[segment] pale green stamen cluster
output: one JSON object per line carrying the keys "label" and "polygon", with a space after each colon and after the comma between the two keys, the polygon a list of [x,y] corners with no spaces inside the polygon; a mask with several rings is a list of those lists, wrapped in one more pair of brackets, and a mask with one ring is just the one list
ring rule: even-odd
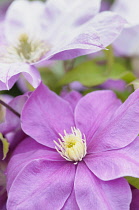
{"label": "pale green stamen cluster", "polygon": [[17,41],[15,45],[8,47],[7,50],[6,56],[4,56],[4,61],[8,62],[9,63],[20,62],[29,63],[33,63],[39,61],[45,54],[45,53],[49,51],[49,48],[47,47],[45,42],[34,38],[29,37],[29,35],[25,33],[24,33],[19,36]]}
{"label": "pale green stamen cluster", "polygon": [[72,133],[71,134],[67,134],[67,133],[64,129],[64,136],[63,136],[60,134],[59,134],[61,138],[62,139],[58,139],[59,143],[58,144],[55,140],[54,142],[56,145],[55,149],[56,149],[59,154],[64,158],[69,161],[74,161],[76,164],[79,160],[80,162],[86,154],[87,153],[86,142],[85,136],[84,134],[82,138],[82,134],[80,130],[75,128],[71,128]]}

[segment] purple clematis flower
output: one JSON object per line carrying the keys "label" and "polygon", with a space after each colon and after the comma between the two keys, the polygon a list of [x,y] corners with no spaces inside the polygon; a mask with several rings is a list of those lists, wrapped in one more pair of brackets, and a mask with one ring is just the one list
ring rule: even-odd
{"label": "purple clematis flower", "polygon": [[102,210],[125,210],[129,209],[131,198],[131,191],[127,182],[122,176],[134,176],[139,177],[139,163],[138,159],[139,151],[139,138],[137,137],[139,130],[139,90],[136,91],[122,104],[112,91],[96,91],[88,94],[81,98],[75,95],[74,107],[71,100],[66,101],[57,95],[42,84],[31,94],[23,109],[21,118],[23,131],[30,136],[20,143],[13,154],[9,163],[7,171],[7,178],[8,182],[7,186],[8,194],[7,210],[24,209],[28,210],[33,209],[59,210],[58,209],[66,210],[70,209],[79,210],[97,209]]}
{"label": "purple clematis flower", "polygon": [[13,2],[7,11],[3,25],[3,28],[0,40],[0,45],[1,49],[0,52],[1,56],[0,67],[1,71],[0,78],[0,89],[10,89],[17,80],[21,72],[29,82],[36,88],[40,82],[40,76],[35,66],[39,63],[51,59],[61,60],[70,59],[98,51],[103,49],[117,38],[123,28],[125,21],[118,15],[112,12],[106,12],[98,13],[100,6],[100,0],[87,1],[77,0],[76,1],[72,0],[70,2],[66,0],[50,0],[45,3],[34,1],[36,2],[29,2],[25,0],[18,0]]}

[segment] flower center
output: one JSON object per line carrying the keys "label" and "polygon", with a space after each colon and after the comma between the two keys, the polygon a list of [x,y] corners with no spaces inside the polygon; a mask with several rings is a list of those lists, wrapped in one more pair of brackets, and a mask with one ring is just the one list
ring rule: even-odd
{"label": "flower center", "polygon": [[86,143],[86,139],[84,134],[82,138],[82,134],[80,130],[75,128],[71,128],[71,132],[69,135],[64,129],[64,136],[63,136],[60,134],[59,134],[61,138],[58,139],[59,143],[58,144],[55,140],[54,142],[56,145],[55,149],[56,149],[59,154],[64,158],[69,161],[75,161],[77,163],[79,161],[81,161],[86,154],[87,152]]}
{"label": "flower center", "polygon": [[31,37],[29,37],[29,35],[25,33],[19,35],[17,42],[14,45],[7,48],[7,55],[5,56],[4,57],[6,61],[6,62],[10,63],[19,62],[33,63],[38,61],[43,57],[45,53],[49,51],[48,47],[47,47],[45,42],[41,40],[36,39]]}

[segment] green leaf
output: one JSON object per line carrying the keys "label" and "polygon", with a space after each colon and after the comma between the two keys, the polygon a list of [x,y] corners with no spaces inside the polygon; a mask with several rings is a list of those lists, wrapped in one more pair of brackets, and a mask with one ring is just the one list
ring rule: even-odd
{"label": "green leaf", "polygon": [[125,82],[129,83],[136,79],[135,75],[131,72],[132,71],[127,70],[126,66],[123,65],[123,63],[120,63],[116,62],[115,64],[114,62],[113,68],[108,77],[110,80],[110,78],[115,80],[119,79],[123,79]]}
{"label": "green leaf", "polygon": [[101,84],[108,80],[108,79],[119,80],[117,79],[122,79],[128,83],[129,83],[136,79],[136,78],[132,72],[128,70],[127,70],[126,66],[123,65],[123,63],[117,62],[113,64],[111,71],[108,68],[106,64],[102,65],[97,64],[97,63],[96,59],[95,61],[88,61],[81,64],[74,68],[70,71],[65,74],[61,80],[60,79],[59,85],[66,85],[74,81],[78,81],[85,86],[90,87],[96,86]]}
{"label": "green leaf", "polygon": [[9,141],[8,143],[7,139],[3,138],[3,136],[0,132],[0,139],[2,143],[3,147],[3,161],[5,159],[9,150]]}
{"label": "green leaf", "polygon": [[50,69],[46,68],[42,68],[38,70],[40,70],[40,72],[42,79],[43,83],[46,85],[52,90],[58,93],[59,92],[58,81],[59,79],[57,75],[53,73]]}
{"label": "green leaf", "polygon": [[129,177],[125,177],[125,178],[128,182],[128,183],[132,185],[138,189],[139,189],[139,178]]}
{"label": "green leaf", "polygon": [[70,83],[74,81],[78,81],[84,85],[89,87],[91,86],[95,86],[101,84],[106,81],[107,77],[105,74],[105,70],[104,67],[98,65],[91,61],[89,61],[79,65],[70,71],[66,73],[60,81],[59,84],[61,85],[65,85]]}

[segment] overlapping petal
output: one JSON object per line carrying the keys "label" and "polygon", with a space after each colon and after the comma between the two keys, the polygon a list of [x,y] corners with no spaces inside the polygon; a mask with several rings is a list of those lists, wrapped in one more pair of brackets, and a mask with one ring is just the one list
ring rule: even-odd
{"label": "overlapping petal", "polygon": [[23,110],[22,115],[22,127],[23,131],[33,138],[38,142],[49,147],[54,148],[55,145],[53,141],[58,139],[59,137],[59,133],[63,135],[64,130],[68,131],[66,132],[71,132],[71,127],[74,127],[74,124],[73,111],[69,103],[55,94],[55,93],[49,90],[45,85],[41,84],[40,85],[36,90],[31,96],[29,100],[27,102]]}
{"label": "overlapping petal", "polygon": [[131,94],[127,100],[117,109],[113,116],[105,126],[97,130],[97,131],[93,137],[92,142],[91,146],[90,144],[89,152],[95,152],[108,150],[117,149],[124,147],[131,143],[137,136],[139,132],[139,108],[138,110],[139,104],[139,90],[136,90],[135,92]]}
{"label": "overlapping petal", "polygon": [[[102,49],[103,49],[114,41],[118,36],[121,32],[124,26],[125,22],[122,18],[114,13],[110,12],[102,12],[104,13],[100,13],[86,23],[77,27],[73,25],[71,29],[67,23],[63,24],[64,29],[62,28],[59,34],[59,36],[54,37],[53,38],[51,33],[50,42],[52,46],[52,47],[45,57],[45,59],[51,57],[51,59],[62,59],[62,60],[75,58],[75,57],[79,56],[96,52]],[[61,43],[58,47],[57,43]],[[51,39],[53,39],[56,41],[51,41]],[[65,31],[63,34],[63,30]],[[56,31],[54,34],[56,35]]]}
{"label": "overlapping petal", "polygon": [[55,161],[66,161],[54,150],[50,150],[42,145],[37,143],[37,142],[30,138],[27,138],[19,144],[16,148],[8,165],[7,174],[8,177],[7,188],[9,190],[13,181],[19,172],[30,162],[39,158],[45,158],[46,160]]}
{"label": "overlapping petal", "polygon": [[80,209],[86,210],[90,209],[117,210],[127,210],[129,207],[131,200],[131,195],[130,188],[126,180],[122,179],[123,178],[112,181],[106,182],[100,180],[92,173],[88,170],[86,165],[83,162],[78,164],[77,170],[75,178],[75,182],[74,187],[75,185],[75,194],[77,203]]}
{"label": "overlapping petal", "polygon": [[79,92],[75,91],[72,91],[68,93],[63,94],[65,93],[62,94],[62,98],[66,99],[65,100],[69,102],[73,110],[74,110],[78,102],[81,98],[82,96]]}
{"label": "overlapping petal", "polygon": [[74,189],[73,189],[70,195],[65,203],[63,208],[61,209],[64,210],[70,210],[68,209],[80,210],[77,204],[76,200],[75,193]]}
{"label": "overlapping petal", "polygon": [[139,137],[137,137],[132,143],[125,147],[121,149],[114,150],[87,155],[85,158],[85,162],[91,171],[98,177],[102,180],[111,180],[126,176],[139,177],[139,163],[138,159],[139,155]]}
{"label": "overlapping petal", "polygon": [[18,79],[19,78],[19,74],[22,73],[27,80],[31,83],[33,87],[37,87],[40,83],[41,80],[40,75],[36,68],[34,66],[30,66],[27,64],[18,63],[12,64],[0,63],[0,72],[1,70],[0,79],[0,90],[10,89]]}
{"label": "overlapping petal", "polygon": [[[87,0],[78,0],[74,1],[62,0],[56,1],[58,0],[50,0],[46,3],[45,14],[46,18],[49,25],[53,24],[58,25],[58,21],[54,21],[61,18],[62,19],[68,21],[68,24],[71,25],[76,24],[77,26],[84,23],[99,12],[100,6],[101,1],[99,0],[98,1],[92,0],[93,1]],[[74,12],[74,17],[73,15]],[[67,6],[68,4],[68,8]]]}
{"label": "overlapping petal", "polygon": [[67,163],[63,164],[62,162],[55,162],[47,161],[43,159],[38,159],[31,162],[19,173],[14,181],[14,183],[11,187],[8,196],[7,208],[13,210],[17,209],[16,208],[20,209],[24,209],[28,210],[32,209],[37,210],[38,208],[40,209],[53,210],[61,209],[72,191],[73,185],[74,176],[75,172],[75,168],[74,164],[71,164]]}
{"label": "overlapping petal", "polygon": [[90,93],[83,97],[78,103],[75,110],[75,119],[76,127],[80,129],[86,136],[88,144],[94,140],[92,139],[95,132],[101,127],[107,124],[117,108],[121,105],[121,102],[112,91],[96,91],[91,93]]}

